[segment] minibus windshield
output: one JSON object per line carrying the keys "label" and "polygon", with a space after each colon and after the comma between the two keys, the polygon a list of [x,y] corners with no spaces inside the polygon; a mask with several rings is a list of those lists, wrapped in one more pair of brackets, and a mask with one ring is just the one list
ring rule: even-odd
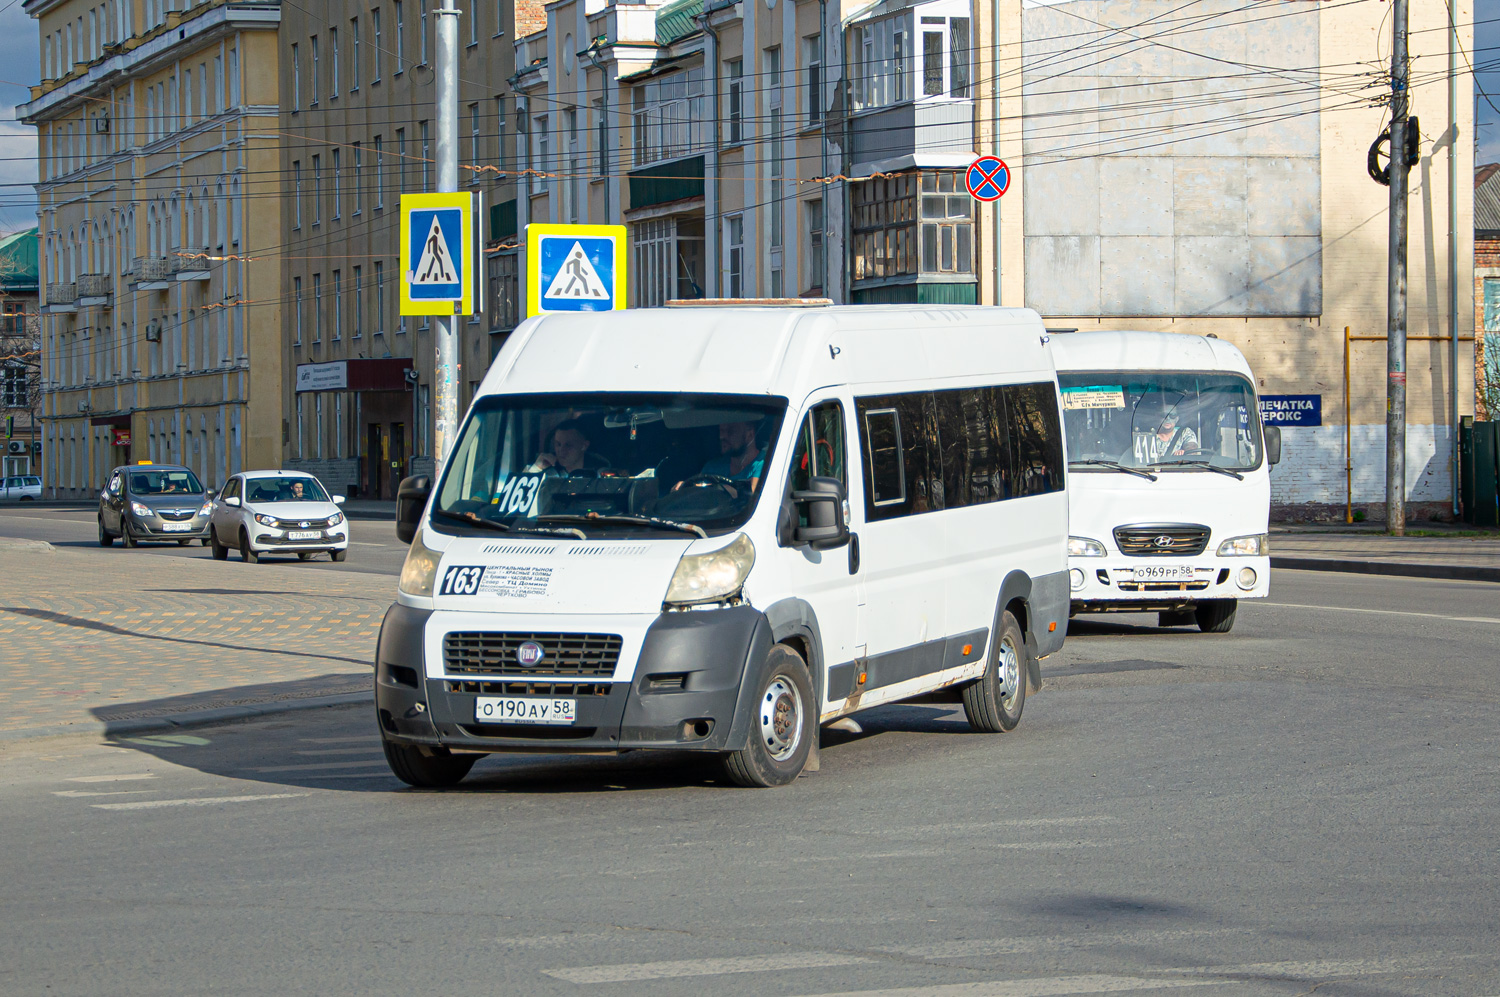
{"label": "minibus windshield", "polygon": [[1069,459],[1074,470],[1148,469],[1152,471],[1211,471],[1215,468],[1237,471],[1259,468],[1262,459],[1261,430],[1252,384],[1241,375],[1223,372],[1160,371],[1059,372]]}
{"label": "minibus windshield", "polygon": [[588,536],[636,534],[648,531],[700,534],[724,533],[742,527],[753,511],[785,412],[786,400],[760,396],[622,393],[559,393],[488,396],[477,401],[449,460],[432,510],[435,527],[459,533],[466,528],[512,530],[581,530]]}

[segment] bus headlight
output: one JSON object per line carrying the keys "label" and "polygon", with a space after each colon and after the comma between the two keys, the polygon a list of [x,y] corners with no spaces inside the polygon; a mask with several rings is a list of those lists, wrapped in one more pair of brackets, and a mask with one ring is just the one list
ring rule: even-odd
{"label": "bus headlight", "polygon": [[1269,543],[1267,534],[1260,534],[1231,538],[1222,542],[1217,549],[1218,556],[1261,556],[1269,554]]}
{"label": "bus headlight", "polygon": [[724,548],[703,554],[685,555],[681,558],[664,598],[664,604],[669,608],[727,601],[738,595],[755,561],[755,550],[748,536],[741,534]]}
{"label": "bus headlight", "polygon": [[1079,557],[1102,557],[1107,555],[1104,545],[1096,540],[1079,537],[1069,537],[1068,544],[1068,555]]}
{"label": "bus headlight", "polygon": [[434,584],[442,552],[428,549],[423,542],[423,533],[419,529],[411,544],[398,581],[398,588],[402,593],[413,596],[429,598],[433,595]]}

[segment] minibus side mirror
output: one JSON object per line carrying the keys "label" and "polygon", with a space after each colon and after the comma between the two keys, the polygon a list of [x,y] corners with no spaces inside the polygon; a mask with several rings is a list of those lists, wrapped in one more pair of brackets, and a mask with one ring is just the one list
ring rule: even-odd
{"label": "minibus side mirror", "polygon": [[807,545],[816,550],[833,549],[847,545],[850,534],[842,513],[846,499],[844,485],[838,479],[829,477],[812,477],[807,490],[792,491],[791,500],[805,512],[807,525],[794,527],[792,531],[793,545]]}
{"label": "minibus side mirror", "polygon": [[432,478],[426,475],[417,475],[402,479],[398,485],[397,500],[396,532],[398,537],[402,542],[410,544],[416,535],[421,516],[432,491]]}
{"label": "minibus side mirror", "polygon": [[1279,464],[1281,457],[1282,442],[1280,426],[1266,426],[1264,432],[1267,460],[1269,464],[1274,465]]}

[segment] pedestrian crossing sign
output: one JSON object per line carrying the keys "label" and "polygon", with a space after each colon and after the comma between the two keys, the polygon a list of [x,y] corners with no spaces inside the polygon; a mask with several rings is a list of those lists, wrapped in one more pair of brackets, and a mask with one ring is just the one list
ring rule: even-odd
{"label": "pedestrian crossing sign", "polygon": [[624,226],[600,225],[531,224],[527,226],[527,316],[555,312],[607,311],[626,308],[626,230]]}
{"label": "pedestrian crossing sign", "polygon": [[470,193],[437,193],[433,194],[402,194],[401,199],[400,265],[401,269],[401,315],[474,315],[478,280],[478,257],[474,226],[474,195]]}

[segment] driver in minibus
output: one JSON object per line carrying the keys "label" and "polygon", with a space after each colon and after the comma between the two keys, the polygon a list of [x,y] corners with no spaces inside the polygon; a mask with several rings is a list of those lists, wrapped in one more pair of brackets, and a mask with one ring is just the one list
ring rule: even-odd
{"label": "driver in minibus", "polygon": [[1172,407],[1163,417],[1156,435],[1158,453],[1163,456],[1184,456],[1200,449],[1199,441],[1195,431],[1186,425],[1179,426],[1179,415],[1176,407]]}

